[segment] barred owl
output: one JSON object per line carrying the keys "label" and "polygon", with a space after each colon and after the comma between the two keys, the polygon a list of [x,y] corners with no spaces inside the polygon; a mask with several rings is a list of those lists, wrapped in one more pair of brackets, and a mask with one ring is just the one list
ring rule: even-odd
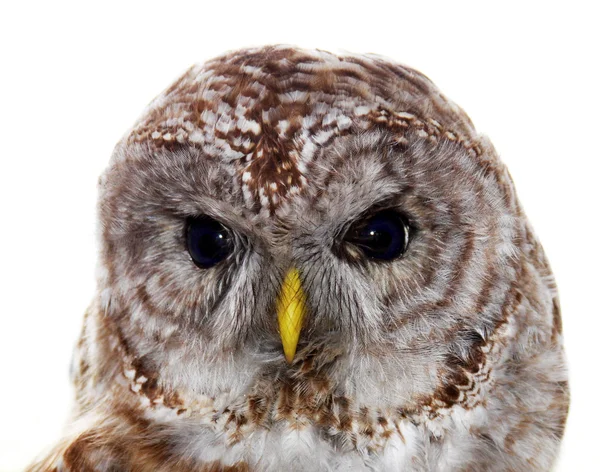
{"label": "barred owl", "polygon": [[468,116],[419,72],[374,55],[338,55],[284,46],[270,46],[231,52],[190,69],[152,102],[142,116],[116,147],[109,166],[99,181],[100,258],[96,294],[87,312],[72,367],[77,400],[63,440],[30,470],[81,471],[322,471],[329,470],[424,471],[535,471],[551,469],[562,437],[569,399],[557,290],[550,267],[517,198],[511,177],[487,138],[477,133]]}

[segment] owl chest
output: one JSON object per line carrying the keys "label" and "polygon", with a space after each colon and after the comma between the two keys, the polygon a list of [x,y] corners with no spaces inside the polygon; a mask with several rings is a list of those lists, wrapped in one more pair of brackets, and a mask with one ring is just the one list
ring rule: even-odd
{"label": "owl chest", "polygon": [[452,437],[463,438],[467,431],[445,431],[440,424],[419,424],[405,419],[393,421],[380,417],[374,426],[348,418],[348,423],[335,426],[325,426],[296,414],[296,419],[276,421],[268,426],[258,425],[252,421],[230,419],[223,424],[188,425],[177,434],[177,454],[195,458],[200,464],[216,461],[224,466],[237,467],[241,470],[272,471],[288,470],[293,471],[360,471],[364,470],[393,471],[449,470],[451,458],[471,454],[468,442],[455,441]]}

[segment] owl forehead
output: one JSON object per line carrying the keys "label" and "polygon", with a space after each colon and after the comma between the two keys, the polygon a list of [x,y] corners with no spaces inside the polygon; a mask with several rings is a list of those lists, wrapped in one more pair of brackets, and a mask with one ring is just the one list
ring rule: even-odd
{"label": "owl forehead", "polygon": [[311,167],[321,151],[337,137],[352,133],[359,133],[376,128],[391,130],[399,143],[408,144],[408,130],[414,131],[417,137],[435,140],[444,137],[455,140],[469,141],[470,125],[469,119],[439,95],[427,78],[412,70],[374,57],[360,56],[339,57],[329,53],[285,47],[265,47],[234,52],[192,68],[152,102],[129,136],[127,142],[143,142],[157,148],[174,149],[181,146],[200,148],[207,159],[217,160],[232,177],[234,186],[240,189],[246,207],[259,212],[274,213],[286,199],[303,191],[309,183]]}

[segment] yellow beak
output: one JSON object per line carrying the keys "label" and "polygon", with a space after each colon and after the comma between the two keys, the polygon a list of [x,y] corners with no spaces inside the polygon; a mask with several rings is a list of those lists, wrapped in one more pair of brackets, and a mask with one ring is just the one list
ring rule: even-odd
{"label": "yellow beak", "polygon": [[294,357],[306,309],[306,305],[305,294],[302,287],[298,269],[292,268],[286,273],[277,302],[277,313],[281,338],[285,357],[288,363],[292,362]]}

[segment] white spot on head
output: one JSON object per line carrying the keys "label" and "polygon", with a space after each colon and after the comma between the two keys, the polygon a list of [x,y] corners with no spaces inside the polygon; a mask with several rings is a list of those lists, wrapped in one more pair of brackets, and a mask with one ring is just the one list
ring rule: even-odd
{"label": "white spot on head", "polygon": [[323,144],[328,141],[330,137],[334,134],[334,131],[326,131],[322,130],[314,137],[314,141],[318,143],[319,144]]}
{"label": "white spot on head", "polygon": [[247,171],[245,171],[242,175],[242,182],[246,183],[251,181],[252,180],[252,176],[251,172]]}
{"label": "white spot on head", "polygon": [[201,117],[202,121],[208,125],[213,126],[216,124],[217,120],[217,115],[213,112],[210,110],[205,109],[201,114],[200,119]]}
{"label": "white spot on head", "polygon": [[260,203],[262,207],[268,207],[269,203],[269,199],[263,187],[260,187],[259,190],[259,197]]}
{"label": "white spot on head", "polygon": [[396,117],[408,120],[411,120],[415,118],[416,117],[412,114],[405,112],[395,112],[394,114]]}
{"label": "white spot on head", "polygon": [[230,105],[228,103],[224,102],[220,102],[218,105],[217,109],[217,113],[220,115],[229,115],[232,109]]}
{"label": "white spot on head", "polygon": [[302,118],[302,127],[306,129],[310,129],[316,122],[316,117],[312,115],[310,115]]}
{"label": "white spot on head", "polygon": [[332,106],[327,103],[319,102],[314,105],[313,110],[313,115],[323,115],[327,113],[331,108],[331,107]]}
{"label": "white spot on head", "polygon": [[280,135],[285,135],[286,132],[290,125],[289,121],[287,120],[281,120],[277,123],[276,128],[277,130]]}
{"label": "white spot on head", "polygon": [[361,116],[366,115],[373,110],[373,107],[371,106],[361,105],[363,106],[359,106],[354,109],[354,114],[357,116]]}
{"label": "white spot on head", "polygon": [[251,205],[252,203],[253,197],[248,185],[247,184],[243,184],[242,186],[242,190],[244,198],[246,204]]}
{"label": "white spot on head", "polygon": [[335,108],[331,110],[323,117],[322,122],[322,126],[328,126],[334,122],[338,114],[339,114],[339,109]]}
{"label": "white spot on head", "polygon": [[301,155],[302,161],[306,162],[311,161],[317,148],[316,144],[310,140],[305,143],[305,144],[302,149]]}
{"label": "white spot on head", "polygon": [[227,147],[227,148],[223,150],[222,158],[229,161],[234,160],[240,159],[245,156],[242,152],[234,150],[229,147]]}
{"label": "white spot on head", "polygon": [[289,103],[302,102],[306,101],[309,95],[306,91],[291,91],[286,93],[278,95],[279,100],[283,103]]}
{"label": "white spot on head", "polygon": [[253,133],[255,135],[259,135],[262,129],[259,123],[253,120],[249,120],[244,117],[239,117],[237,124],[238,129],[244,133],[249,132]]}
{"label": "white spot on head", "polygon": [[232,124],[231,120],[228,115],[220,115],[215,127],[217,130],[224,134],[228,134],[230,128]]}
{"label": "white spot on head", "polygon": [[350,127],[352,123],[351,119],[345,115],[339,115],[337,119],[337,128],[340,130],[344,130]]}

